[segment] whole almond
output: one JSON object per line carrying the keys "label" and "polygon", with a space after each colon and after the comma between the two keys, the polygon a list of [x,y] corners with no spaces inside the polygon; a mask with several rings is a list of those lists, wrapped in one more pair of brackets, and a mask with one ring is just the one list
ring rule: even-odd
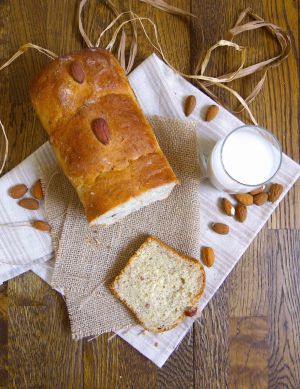
{"label": "whole almond", "polygon": [[18,204],[22,207],[29,210],[37,210],[39,207],[39,203],[36,199],[32,198],[26,198],[19,200]]}
{"label": "whole almond", "polygon": [[42,187],[40,179],[36,181],[31,188],[31,193],[33,196],[34,197],[39,200],[42,200],[44,196],[43,193]]}
{"label": "whole almond", "polygon": [[264,192],[260,192],[262,193],[259,193],[255,195],[254,194],[253,200],[255,205],[260,206],[264,204],[268,199],[268,193]]}
{"label": "whole almond", "polygon": [[203,262],[207,267],[211,267],[214,263],[215,259],[215,255],[214,250],[210,247],[203,247],[201,251],[201,258]]}
{"label": "whole almond", "polygon": [[18,199],[22,197],[28,190],[27,186],[24,184],[17,184],[9,189],[9,195],[14,199]]}
{"label": "whole almond", "polygon": [[252,194],[250,195],[255,196],[257,194],[264,192],[265,186],[264,184],[263,186],[262,186],[259,188],[252,190],[254,191],[249,192],[249,194]]}
{"label": "whole almond", "polygon": [[247,216],[247,207],[245,205],[239,204],[236,207],[236,217],[239,222],[244,222],[246,220]]}
{"label": "whole almond", "polygon": [[185,101],[184,110],[185,115],[188,116],[194,111],[196,104],[196,97],[193,95],[188,95]]}
{"label": "whole almond", "polygon": [[269,201],[273,203],[278,200],[283,191],[283,186],[280,184],[275,183],[271,185],[268,194],[268,201]]}
{"label": "whole almond", "polygon": [[231,202],[226,198],[223,198],[222,201],[222,206],[225,213],[229,216],[234,216],[235,214],[235,209]]}
{"label": "whole almond", "polygon": [[191,317],[196,315],[197,311],[197,307],[190,307],[185,310],[185,315]]}
{"label": "whole almond", "polygon": [[92,122],[92,129],[96,137],[101,143],[105,145],[109,144],[110,140],[110,133],[108,125],[105,119],[101,118],[98,118]]}
{"label": "whole almond", "polygon": [[225,224],[221,223],[212,223],[212,225],[211,226],[214,231],[219,234],[225,235],[229,233],[229,226]]}
{"label": "whole almond", "polygon": [[76,61],[72,62],[72,63],[70,68],[72,77],[77,83],[81,84],[84,82],[85,76],[84,70],[82,65],[80,62]]}
{"label": "whole almond", "polygon": [[219,111],[219,107],[216,105],[212,105],[207,109],[206,116],[206,121],[211,121],[215,118]]}
{"label": "whole almond", "polygon": [[38,230],[43,231],[51,231],[51,227],[47,222],[40,220],[35,220],[31,222],[32,227]]}
{"label": "whole almond", "polygon": [[241,204],[247,206],[252,205],[253,203],[253,196],[251,194],[245,193],[241,193],[239,194],[235,194],[234,196],[237,201]]}

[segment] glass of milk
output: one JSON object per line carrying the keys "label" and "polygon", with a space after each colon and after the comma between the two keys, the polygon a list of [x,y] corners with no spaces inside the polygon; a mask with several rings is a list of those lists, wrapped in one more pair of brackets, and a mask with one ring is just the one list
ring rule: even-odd
{"label": "glass of milk", "polygon": [[245,125],[231,131],[227,136],[216,143],[208,159],[207,170],[207,175],[211,182],[217,189],[230,193],[247,192],[262,186],[272,179],[276,174],[281,166],[282,156],[281,146],[277,138],[268,131],[258,126]]}

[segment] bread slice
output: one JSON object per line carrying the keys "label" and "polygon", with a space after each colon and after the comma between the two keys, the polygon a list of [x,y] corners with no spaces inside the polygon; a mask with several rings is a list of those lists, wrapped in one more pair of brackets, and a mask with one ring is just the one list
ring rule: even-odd
{"label": "bread slice", "polygon": [[130,259],[125,267],[112,283],[111,288],[112,292],[132,311],[144,328],[153,332],[161,332],[169,330],[177,326],[186,316],[191,316],[191,307],[194,307],[200,298],[203,292],[205,284],[205,274],[203,266],[195,259],[179,253],[155,237],[150,236]]}

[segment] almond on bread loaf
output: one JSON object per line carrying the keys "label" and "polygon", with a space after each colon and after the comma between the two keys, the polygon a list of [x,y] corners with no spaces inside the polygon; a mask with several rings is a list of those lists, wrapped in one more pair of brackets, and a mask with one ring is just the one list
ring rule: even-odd
{"label": "almond on bread loaf", "polygon": [[43,126],[49,135],[51,144],[65,174],[75,188],[84,207],[86,216],[90,224],[111,224],[125,216],[153,202],[167,197],[177,182],[176,176],[160,148],[150,125],[139,106],[123,69],[111,53],[103,49],[86,49],[79,52],[59,58],[48,65],[35,77],[30,86],[30,92],[32,103]]}
{"label": "almond on bread loaf", "polygon": [[161,332],[169,330],[175,327],[187,316],[193,316],[196,312],[196,306],[203,292],[205,284],[205,274],[204,269],[200,262],[193,258],[183,255],[159,240],[153,237],[149,237],[131,258],[123,270],[115,279],[111,285],[111,290],[133,313],[144,328],[153,332]]}

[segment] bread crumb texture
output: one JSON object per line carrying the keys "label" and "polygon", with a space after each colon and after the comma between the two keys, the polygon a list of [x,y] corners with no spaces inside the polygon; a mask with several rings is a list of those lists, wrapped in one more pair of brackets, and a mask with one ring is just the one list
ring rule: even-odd
{"label": "bread crumb texture", "polygon": [[133,312],[146,329],[158,332],[162,331],[175,327],[185,316],[183,312],[198,301],[203,291],[205,279],[204,271],[202,265],[194,259],[182,255],[155,238],[149,237],[146,241],[129,261],[127,265],[112,285],[112,290]]}

